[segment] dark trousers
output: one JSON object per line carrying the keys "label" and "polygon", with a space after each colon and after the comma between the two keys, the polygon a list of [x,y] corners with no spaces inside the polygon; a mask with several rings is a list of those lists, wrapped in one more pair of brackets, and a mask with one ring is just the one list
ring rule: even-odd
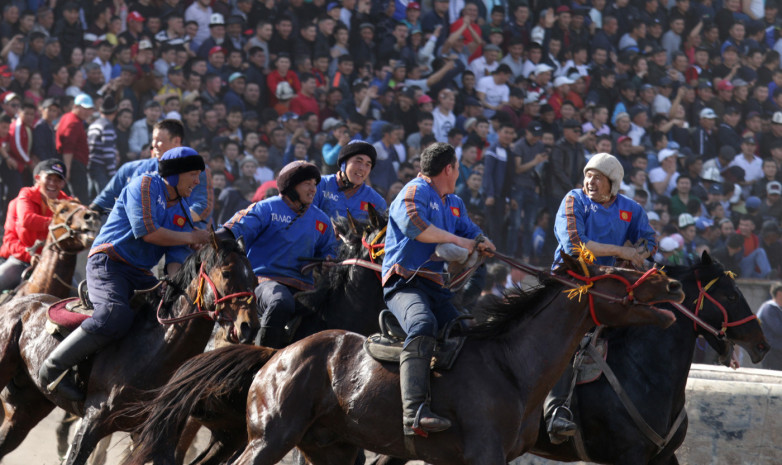
{"label": "dark trousers", "polygon": [[413,339],[419,336],[427,336],[436,337],[440,329],[459,315],[458,311],[451,301],[450,292],[433,282],[423,278],[416,278],[408,283],[399,283],[386,289],[384,297],[390,311],[394,314],[407,335],[405,346]]}
{"label": "dark trousers", "polygon": [[293,295],[297,290],[275,281],[266,280],[259,283],[255,289],[255,294],[259,302],[260,318],[262,327],[272,327],[278,329],[283,330],[288,322],[293,318],[295,311],[295,301]]}
{"label": "dark trousers", "polygon": [[88,195],[91,201],[97,197],[110,180],[111,178],[104,166],[98,165],[91,165],[88,170]]}
{"label": "dark trousers", "polygon": [[135,290],[152,288],[158,280],[152,275],[130,265],[122,262],[110,259],[106,254],[100,253],[89,257],[86,269],[89,296],[95,309],[93,315],[82,323],[81,327],[89,333],[109,337],[116,339],[125,335],[131,328],[136,312],[130,307],[129,302]]}
{"label": "dark trousers", "polygon": [[68,183],[68,188],[71,195],[75,197],[83,204],[88,205],[91,200],[89,193],[89,183],[87,170],[85,165],[73,158],[69,174],[70,179]]}

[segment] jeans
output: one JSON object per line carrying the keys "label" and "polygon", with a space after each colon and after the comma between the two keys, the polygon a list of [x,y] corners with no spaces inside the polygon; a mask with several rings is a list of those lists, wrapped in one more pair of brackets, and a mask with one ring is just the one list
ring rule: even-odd
{"label": "jeans", "polygon": [[13,290],[21,283],[22,277],[22,272],[30,265],[12,256],[11,256],[0,265],[0,291],[7,290]]}
{"label": "jeans", "polygon": [[73,159],[71,165],[69,175],[70,179],[68,183],[68,188],[72,197],[76,197],[80,203],[87,205],[92,201],[89,192],[89,184],[86,166],[78,160]]}
{"label": "jeans", "polygon": [[525,255],[532,256],[532,234],[534,227],[534,223],[538,210],[538,195],[533,188],[520,188],[513,192],[513,197],[519,208],[510,210],[509,224],[506,250],[509,255],[513,256],[517,256],[519,240],[519,234],[523,225],[522,242],[522,251]]}
{"label": "jeans", "polygon": [[149,289],[158,283],[154,276],[128,264],[113,260],[103,253],[99,253],[89,257],[87,264],[87,281],[90,299],[95,309],[92,316],[83,322],[81,327],[90,334],[99,335],[117,339],[125,335],[131,329],[135,316],[135,312],[130,306],[129,302],[135,290]]}
{"label": "jeans", "polygon": [[88,173],[88,194],[91,200],[96,198],[111,179],[111,177],[103,166],[97,165],[89,166]]}
{"label": "jeans", "polygon": [[451,302],[450,293],[435,283],[424,278],[413,278],[412,282],[386,289],[384,297],[390,311],[394,314],[407,335],[405,346],[412,340],[419,336],[427,336],[436,337],[441,328],[458,316],[458,311]]}
{"label": "jeans", "polygon": [[255,294],[259,302],[260,318],[262,327],[271,327],[283,330],[288,322],[294,317],[295,311],[295,301],[293,295],[296,291],[283,284],[270,280],[266,280],[259,283],[255,289]]}
{"label": "jeans", "polygon": [[741,272],[741,277],[746,278],[766,278],[771,271],[771,267],[765,250],[759,247],[741,260],[740,264]]}

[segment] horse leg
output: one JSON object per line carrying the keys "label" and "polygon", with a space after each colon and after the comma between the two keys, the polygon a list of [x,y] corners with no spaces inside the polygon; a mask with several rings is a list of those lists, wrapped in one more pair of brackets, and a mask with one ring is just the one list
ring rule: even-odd
{"label": "horse leg", "polygon": [[343,443],[330,445],[326,447],[308,446],[301,446],[301,451],[309,464],[316,465],[336,465],[351,464],[355,463],[360,450],[359,448],[353,445]]}
{"label": "horse leg", "polygon": [[276,446],[263,438],[257,438],[249,442],[242,453],[233,464],[236,465],[274,465],[281,461],[285,456],[295,445],[290,443]]}
{"label": "horse leg", "polygon": [[18,447],[30,431],[56,407],[42,394],[32,387],[25,389],[13,386],[9,386],[2,391],[3,407],[5,411],[4,420],[0,429],[0,459]]}
{"label": "horse leg", "polygon": [[105,465],[107,456],[107,451],[111,443],[112,435],[108,435],[100,440],[90,458],[89,463],[91,465]]}
{"label": "horse leg", "polygon": [[379,455],[373,465],[404,465],[408,461],[405,459],[401,459],[383,455]]}
{"label": "horse leg", "polygon": [[63,416],[56,430],[58,456],[64,459],[70,445],[69,440],[69,436],[70,430],[75,421],[78,420],[78,416],[72,414],[66,411],[63,411]]}
{"label": "horse leg", "polygon": [[65,465],[82,465],[86,464],[91,454],[100,440],[111,432],[104,427],[103,416],[108,413],[96,408],[89,408],[87,414],[83,417],[75,436],[68,456]]}
{"label": "horse leg", "polygon": [[176,465],[182,465],[190,449],[201,426],[201,423],[189,416],[176,447]]}

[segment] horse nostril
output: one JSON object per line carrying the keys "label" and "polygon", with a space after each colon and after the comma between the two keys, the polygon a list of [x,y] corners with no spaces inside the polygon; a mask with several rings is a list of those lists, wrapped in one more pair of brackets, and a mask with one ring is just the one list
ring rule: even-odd
{"label": "horse nostril", "polygon": [[681,283],[677,281],[672,281],[674,282],[670,282],[667,286],[667,291],[670,293],[677,292],[681,291]]}

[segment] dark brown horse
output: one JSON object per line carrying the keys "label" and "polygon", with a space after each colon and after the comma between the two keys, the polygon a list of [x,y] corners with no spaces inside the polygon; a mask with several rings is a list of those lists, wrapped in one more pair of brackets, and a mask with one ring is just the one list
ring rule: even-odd
{"label": "dark brown horse", "polygon": [[[628,465],[654,464],[674,465],[678,463],[675,452],[685,439],[687,428],[685,405],[685,390],[693,352],[698,335],[702,335],[717,352],[728,359],[731,345],[734,341],[747,350],[753,362],[758,363],[769,349],[760,326],[734,280],[723,267],[704,252],[700,262],[691,267],[667,267],[665,273],[681,282],[686,294],[685,305],[706,322],[696,325],[684,315],[679,315],[675,324],[665,330],[651,327],[617,328],[608,330],[603,334],[609,342],[607,362],[633,406],[657,437],[644,432],[625,407],[604,374],[593,382],[576,386],[574,412],[581,429],[583,447],[576,445],[577,437],[559,445],[552,445],[543,426],[533,453],[555,460]],[[706,326],[713,329],[725,328],[725,337],[715,337]],[[663,441],[671,433],[669,440]]]}
{"label": "dark brown horse", "polygon": [[100,228],[100,219],[96,213],[88,209],[76,201],[60,200],[49,200],[48,205],[53,212],[48,234],[40,256],[36,256],[32,274],[13,291],[0,296],[0,304],[4,303],[15,297],[19,297],[35,293],[49,294],[61,298],[67,297],[72,289],[71,282],[73,278],[78,253],[90,247]]}
{"label": "dark brown horse", "polygon": [[[259,326],[256,303],[252,295],[255,279],[241,240],[219,242],[212,235],[212,242],[188,258],[179,272],[170,279],[161,303],[154,292],[143,294],[133,303],[139,314],[128,336],[107,347],[79,367],[80,374],[88,372],[87,398],[83,403],[75,404],[65,401],[38,384],[37,374],[41,364],[59,341],[45,332],[46,316],[45,307],[58,299],[49,296],[33,295],[14,300],[11,304],[0,307],[0,386],[8,386],[6,402],[14,407],[0,428],[0,458],[17,447],[31,429],[56,406],[84,416],[66,464],[84,464],[98,440],[110,433],[134,427],[133,420],[113,417],[112,413],[126,404],[138,401],[141,392],[162,385],[183,361],[203,351],[216,321],[221,325],[231,342],[250,342]],[[165,317],[188,319],[165,326],[157,322],[156,313],[159,304]],[[195,313],[197,304],[204,312]]]}

